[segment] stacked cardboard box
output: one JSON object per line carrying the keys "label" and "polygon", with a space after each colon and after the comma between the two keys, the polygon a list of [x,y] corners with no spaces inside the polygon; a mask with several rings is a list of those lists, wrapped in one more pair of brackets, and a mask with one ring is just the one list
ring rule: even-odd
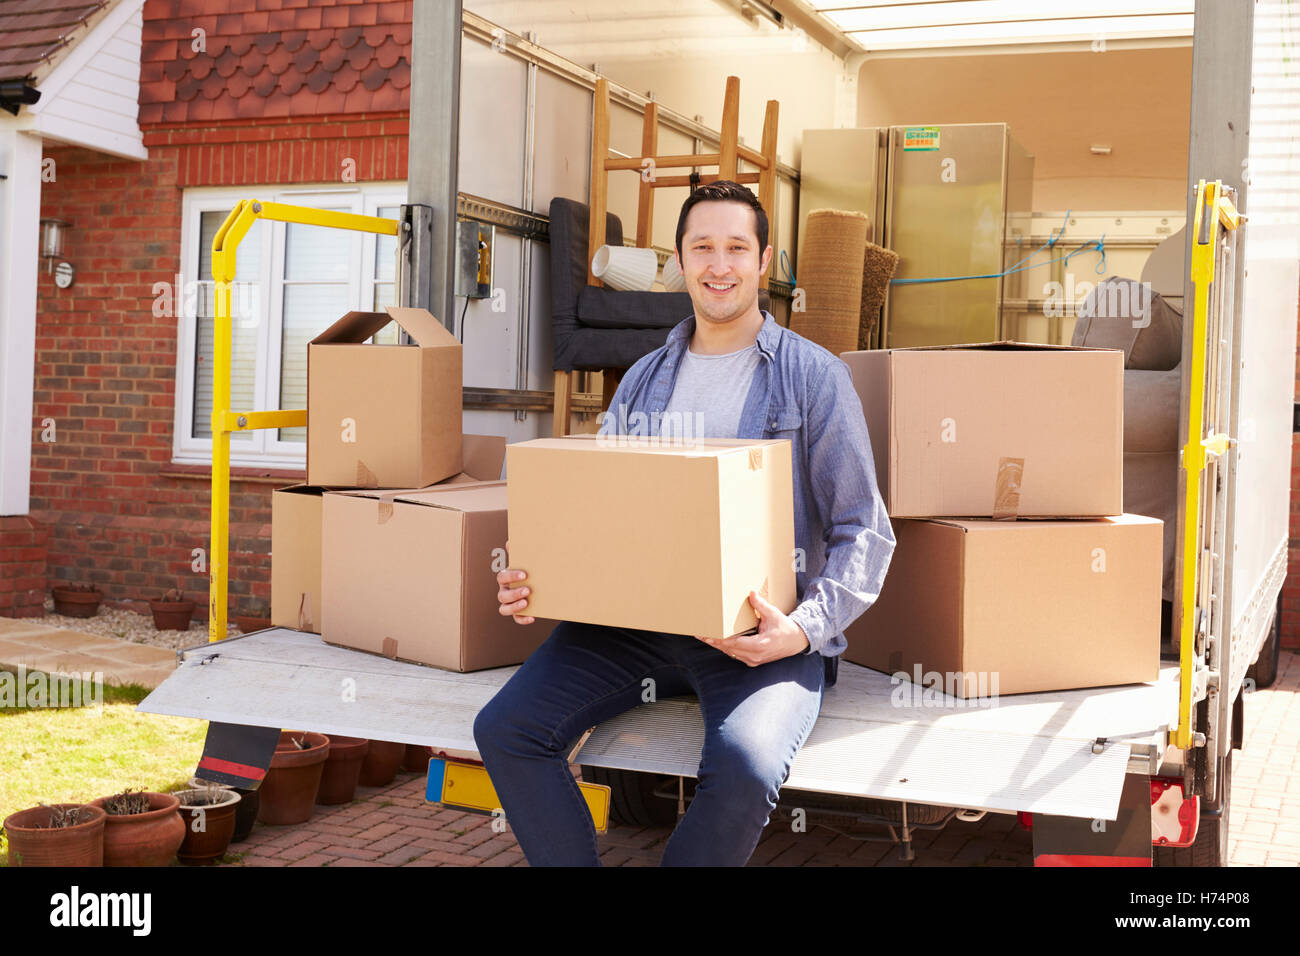
{"label": "stacked cardboard box", "polygon": [[[505,554],[504,438],[462,435],[462,360],[460,343],[425,309],[391,308],[385,313],[349,313],[308,344],[307,483],[275,491],[272,503],[272,618],[274,624],[320,633],[325,642],[460,671],[518,664],[547,637],[554,622],[540,619],[526,628],[499,614],[494,570]],[[366,342],[392,320],[414,338],[415,345],[385,346]]]}
{"label": "stacked cardboard box", "polygon": [[841,355],[850,368],[868,425],[877,477],[898,543],[879,599],[846,631],[848,661],[930,683],[937,679],[959,697],[1067,689],[1155,680],[1159,669],[1162,522],[1122,512],[1123,352],[1116,350],[1006,343],[849,352]]}

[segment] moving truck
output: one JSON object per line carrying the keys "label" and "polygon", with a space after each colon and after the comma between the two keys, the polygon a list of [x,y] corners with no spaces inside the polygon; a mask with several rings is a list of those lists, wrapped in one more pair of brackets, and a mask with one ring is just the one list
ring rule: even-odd
{"label": "moving truck", "polygon": [[[1171,638],[1151,683],[1005,696],[990,707],[943,695],[937,705],[897,700],[901,683],[888,674],[842,661],[816,726],[796,759],[771,826],[799,820],[895,841],[905,859],[916,827],[960,826],[988,814],[1017,814],[1033,832],[1036,863],[1225,864],[1233,751],[1241,747],[1245,697],[1277,671],[1281,590],[1287,564],[1298,277],[1300,263],[1300,95],[1284,62],[1284,39],[1300,30],[1300,19],[1282,0],[1195,0],[1185,11],[1193,29],[1186,195],[1178,208],[1152,209],[1133,197],[1137,176],[1042,182],[1033,208],[1051,210],[1009,223],[1014,204],[1002,202],[1008,235],[1027,254],[1046,239],[1083,252],[1037,273],[1011,272],[997,291],[1003,321],[1024,318],[1014,338],[1067,345],[1074,301],[1054,313],[1042,301],[1071,288],[1095,261],[1094,272],[1138,276],[1155,245],[1173,256],[1184,304],[1179,520]],[[609,115],[595,122],[600,45],[576,23],[550,24],[555,50],[531,30],[527,4],[415,4],[409,194],[397,228],[399,304],[429,310],[464,341],[464,432],[504,435],[509,442],[595,427],[597,372],[576,372],[575,396],[557,405],[551,386],[571,387],[553,370],[546,270],[547,205],[555,195],[587,201],[592,139],[609,130],[608,157],[639,161],[643,115],[656,110],[660,140],[651,155],[718,151],[722,133],[693,113],[697,88],[721,91],[692,73],[709,59],[681,53],[659,63],[660,93],[611,77]],[[782,103],[772,210],[771,312],[785,325],[796,297],[802,181],[796,154],[804,130],[881,127],[899,122],[912,143],[942,136],[945,122],[989,122],[989,116],[862,117],[870,89],[859,78],[912,76],[917,82],[961,58],[999,52],[1015,60],[1017,36],[1114,61],[1116,70],[1169,44],[1120,31],[1095,37],[1060,36],[1062,10],[948,50],[908,48],[903,25],[809,13],[809,5],[774,2],[745,4],[736,29],[765,31],[764,56],[722,58],[720,68],[741,76],[742,130],[756,139],[764,99]],[[142,711],[206,719],[227,729],[288,727],[425,745],[452,763],[477,758],[471,725],[513,668],[458,672],[330,646],[308,630],[273,628],[180,653],[180,667],[139,706]],[[591,730],[573,755],[586,780],[611,787],[612,819],[632,824],[672,823],[689,799],[704,736],[698,706],[688,697],[641,706]],[[1113,102],[1114,134],[1156,147],[1168,123],[1147,121],[1158,105],[1134,90],[1140,102]],[[662,191],[651,239],[662,251],[671,247],[680,192]],[[625,173],[610,177],[609,209],[634,222],[638,192]],[[1040,134],[1062,116],[1022,121],[1009,135]],[[1058,220],[1074,189],[1093,189],[1091,199]],[[557,407],[570,416],[569,429],[547,419]],[[890,189],[888,156],[881,160],[879,185]],[[1110,161],[1108,143],[1092,144],[1091,154]],[[951,173],[960,181],[971,165],[958,158]],[[1020,71],[1022,84],[1043,82],[1033,70]],[[224,623],[224,562],[217,620]],[[868,209],[888,207],[882,198],[862,199]]]}

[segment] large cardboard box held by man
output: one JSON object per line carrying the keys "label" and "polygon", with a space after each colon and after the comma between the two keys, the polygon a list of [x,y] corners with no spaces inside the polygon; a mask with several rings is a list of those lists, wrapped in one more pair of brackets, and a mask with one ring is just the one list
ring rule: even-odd
{"label": "large cardboard box held by man", "polygon": [[539,619],[525,626],[499,613],[495,572],[504,567],[506,535],[506,486],[501,481],[456,483],[410,491],[334,491],[324,495],[322,581],[324,596],[324,642],[461,672],[521,663],[548,635],[556,622]]}
{"label": "large cardboard box held by man", "polygon": [[[462,351],[460,343],[427,310],[391,306],[385,313],[350,312],[308,344],[307,485],[374,488],[411,488],[429,486],[461,471],[462,383]],[[396,321],[418,344],[411,346],[367,344],[367,340],[391,321]]]}
{"label": "large cardboard box held by man", "polygon": [[555,619],[696,636],[726,637],[744,632],[758,625],[747,595],[752,588],[787,614],[794,609],[796,597],[791,446],[788,440],[699,439],[678,443],[651,437],[573,436],[511,443],[507,448],[510,566],[527,572],[529,613]]}
{"label": "large cardboard box held by man", "polygon": [[[322,487],[300,484],[273,491],[272,498],[272,585],[271,615],[273,625],[320,633],[323,608],[321,576]],[[481,481],[496,481],[500,479],[505,456],[505,439],[497,436],[463,435],[461,441],[464,470],[434,487]]]}
{"label": "large cardboard box held by man", "polygon": [[946,692],[962,697],[989,696],[1152,681],[1158,678],[1161,604],[1162,521],[1128,514],[1089,520],[893,520],[897,544],[879,599],[847,629],[844,659],[891,674],[902,672],[911,680],[938,681]]}
{"label": "large cardboard box held by man", "polygon": [[842,353],[860,397],[868,427],[877,479],[887,510],[892,517],[1070,517],[1122,514],[1123,406],[1123,353],[1119,350],[1002,342],[989,344],[924,347]]}

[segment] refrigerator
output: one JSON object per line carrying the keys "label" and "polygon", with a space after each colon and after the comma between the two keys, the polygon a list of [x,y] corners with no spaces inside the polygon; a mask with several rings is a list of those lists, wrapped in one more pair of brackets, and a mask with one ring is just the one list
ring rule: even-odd
{"label": "refrigerator", "polygon": [[801,229],[808,210],[827,207],[866,212],[872,221],[870,240],[900,254],[895,279],[942,280],[919,283],[892,282],[872,346],[885,348],[998,341],[1005,338],[1001,302],[1023,286],[1023,274],[998,275],[1031,251],[1026,245],[1032,210],[1033,157],[1012,138],[1006,123],[883,127],[806,131],[801,166],[800,207]]}

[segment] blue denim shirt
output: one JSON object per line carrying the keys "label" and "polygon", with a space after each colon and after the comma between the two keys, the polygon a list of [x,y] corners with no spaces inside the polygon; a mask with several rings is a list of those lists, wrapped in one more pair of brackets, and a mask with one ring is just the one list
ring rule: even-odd
{"label": "blue denim shirt", "polygon": [[[756,339],[760,356],[742,412],[737,437],[744,439],[789,439],[792,443],[795,543],[804,555],[803,570],[796,570],[797,607],[789,615],[806,633],[810,646],[806,653],[819,653],[826,658],[827,684],[835,683],[838,657],[848,646],[842,632],[877,600],[896,542],[877,483],[865,418],[846,363],[826,349],[779,325],[770,313],[763,312],[764,321]],[[639,359],[624,375],[600,424],[600,434],[659,434],[659,420],[672,394],[678,369],[696,328],[693,314],[672,328],[664,345]]]}

